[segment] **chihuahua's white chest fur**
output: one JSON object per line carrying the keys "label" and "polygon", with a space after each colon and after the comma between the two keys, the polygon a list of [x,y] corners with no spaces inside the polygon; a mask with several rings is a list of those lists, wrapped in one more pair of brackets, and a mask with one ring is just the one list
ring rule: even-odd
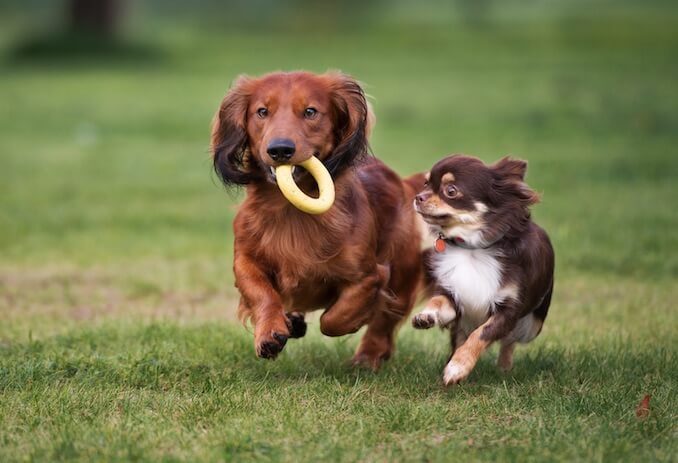
{"label": "chihuahua's white chest fur", "polygon": [[464,331],[472,330],[486,321],[495,305],[513,294],[507,294],[506,288],[502,289],[502,267],[498,257],[498,251],[490,249],[469,249],[448,245],[444,251],[435,255],[433,263],[433,271],[439,285],[451,293],[454,297],[457,310],[461,312],[461,321]]}

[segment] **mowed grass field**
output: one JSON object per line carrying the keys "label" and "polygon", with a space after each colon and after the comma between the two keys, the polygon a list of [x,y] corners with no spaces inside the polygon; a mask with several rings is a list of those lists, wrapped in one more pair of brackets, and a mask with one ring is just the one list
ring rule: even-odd
{"label": "mowed grass field", "polygon": [[[676,461],[678,432],[678,186],[678,13],[667,5],[582,10],[569,14],[506,14],[487,24],[388,24],[348,31],[328,28],[320,37],[299,32],[240,31],[161,21],[152,22],[136,37],[163,50],[157,60],[109,59],[39,63],[6,59],[0,67],[0,461],[254,461],[476,461]],[[314,319],[305,338],[290,341],[278,361],[256,359],[251,331],[234,320],[238,292],[233,288],[231,223],[242,194],[224,191],[211,171],[208,146],[210,120],[231,80],[238,74],[300,68],[319,71],[338,67],[365,82],[379,120],[372,141],[373,152],[403,175],[425,170],[447,153],[466,152],[491,162],[508,153],[529,160],[528,183],[544,195],[533,216],[550,233],[558,259],[553,305],[541,337],[517,353],[513,372],[503,376],[494,368],[495,349],[487,354],[465,384],[445,390],[439,379],[447,356],[447,334],[402,327],[395,356],[377,375],[347,365],[361,333],[338,339],[323,338]],[[3,20],[0,44],[8,53],[24,24]],[[646,393],[651,396],[649,416],[638,419],[635,408]]]}

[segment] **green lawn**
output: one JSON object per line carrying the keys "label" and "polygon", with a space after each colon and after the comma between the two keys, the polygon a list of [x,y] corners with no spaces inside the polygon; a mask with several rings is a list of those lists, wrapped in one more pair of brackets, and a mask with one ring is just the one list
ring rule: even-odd
{"label": "green lawn", "polygon": [[[236,460],[448,461],[495,460],[534,461],[676,461],[678,450],[678,202],[678,11],[659,1],[647,6],[572,10],[504,10],[488,24],[387,22],[348,31],[338,26],[313,39],[300,27],[298,32],[244,31],[159,19],[132,35],[162,52],[146,63],[137,57],[41,63],[6,58],[0,64],[0,461],[109,460],[227,461]],[[501,376],[494,367],[495,350],[485,356],[466,384],[445,390],[440,379],[448,348],[445,333],[402,328],[395,357],[376,375],[347,366],[360,334],[338,339],[322,338],[314,319],[305,339],[291,341],[275,363],[255,358],[251,332],[235,321],[231,222],[240,196],[223,190],[211,172],[208,150],[210,119],[235,75],[300,68],[318,71],[338,67],[365,82],[379,120],[372,141],[373,152],[402,174],[425,170],[446,153],[465,152],[492,161],[508,152],[529,160],[528,182],[544,196],[534,215],[552,236],[557,258],[556,290],[543,335],[517,353],[513,373]],[[0,48],[7,56],[25,22],[12,16],[0,20]],[[638,420],[634,409],[645,394],[651,394],[650,417]]]}

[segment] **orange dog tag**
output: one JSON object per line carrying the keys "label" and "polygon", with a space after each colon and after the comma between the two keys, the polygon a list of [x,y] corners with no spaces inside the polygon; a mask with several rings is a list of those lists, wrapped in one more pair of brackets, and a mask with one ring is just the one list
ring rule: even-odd
{"label": "orange dog tag", "polygon": [[435,241],[434,248],[436,252],[440,253],[444,251],[446,247],[446,244],[444,240],[440,237],[438,237]]}

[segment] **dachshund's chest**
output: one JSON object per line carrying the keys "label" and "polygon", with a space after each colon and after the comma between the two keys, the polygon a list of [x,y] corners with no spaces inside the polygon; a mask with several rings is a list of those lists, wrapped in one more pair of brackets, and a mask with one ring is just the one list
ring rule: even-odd
{"label": "dachshund's chest", "polygon": [[289,207],[268,208],[253,200],[245,202],[237,220],[235,245],[253,257],[268,276],[287,307],[292,306],[294,310],[312,310],[326,306],[335,300],[341,286],[366,271],[365,267],[374,266],[374,259],[368,258],[375,252],[365,236],[370,234],[365,231],[369,222],[365,217],[347,206],[345,194],[338,195],[332,210],[320,216],[311,216]]}
{"label": "dachshund's chest", "polygon": [[327,306],[336,299],[341,281],[349,280],[356,273],[358,261],[353,261],[340,240],[325,241],[321,234],[315,235],[288,233],[280,228],[275,236],[270,236],[263,240],[266,244],[257,253],[267,269],[268,273],[281,297],[285,306],[290,310],[301,311],[313,310]]}

